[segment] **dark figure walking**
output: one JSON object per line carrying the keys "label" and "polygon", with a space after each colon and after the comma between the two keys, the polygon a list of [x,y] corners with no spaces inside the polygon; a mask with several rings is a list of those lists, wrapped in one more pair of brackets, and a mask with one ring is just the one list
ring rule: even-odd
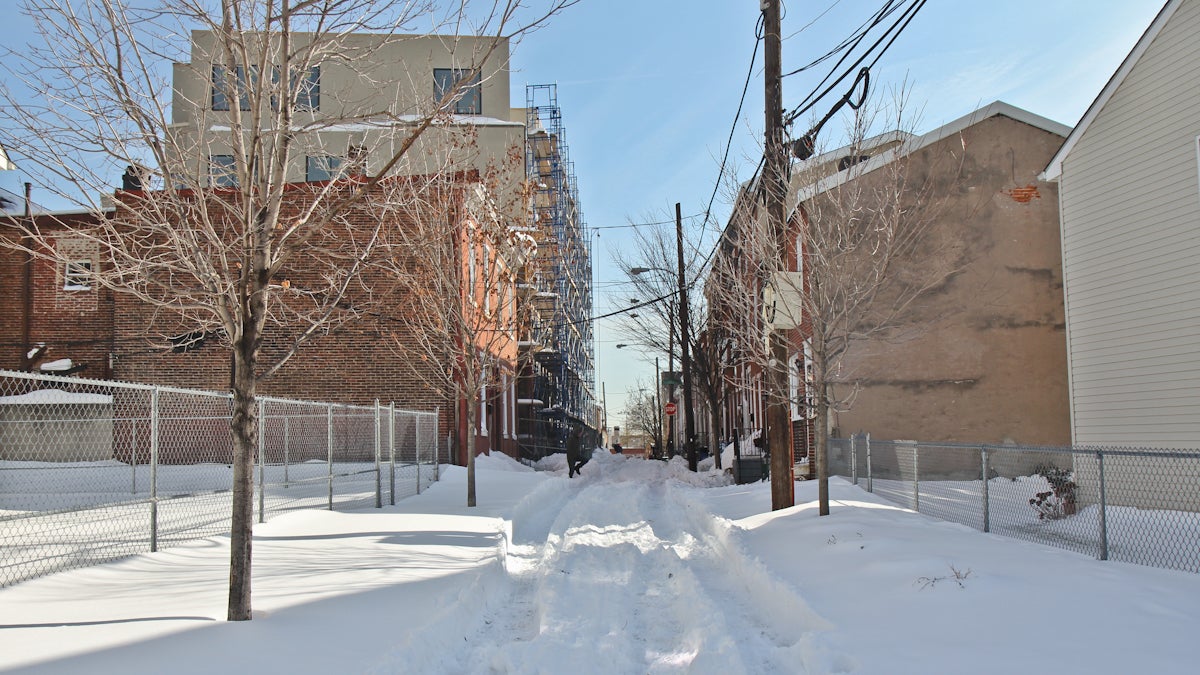
{"label": "dark figure walking", "polygon": [[587,461],[581,448],[582,436],[582,430],[577,428],[571,432],[567,442],[567,457],[569,469],[569,477],[573,477]]}

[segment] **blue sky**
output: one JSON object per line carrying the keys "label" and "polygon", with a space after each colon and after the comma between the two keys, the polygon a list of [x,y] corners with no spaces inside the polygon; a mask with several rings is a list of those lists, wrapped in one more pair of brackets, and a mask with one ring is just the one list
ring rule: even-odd
{"label": "blue sky", "polygon": [[[718,176],[719,165],[754,49],[758,3],[753,0],[585,0],[513,48],[513,106],[523,105],[525,83],[556,83],[587,225],[601,227],[667,219],[680,201],[684,215],[703,212]],[[931,0],[872,72],[872,82],[879,92],[908,81],[910,111],[918,113],[917,131],[927,131],[998,99],[1067,125],[1075,124],[1161,8],[1158,0],[1009,0],[1002,2]],[[882,4],[876,0],[785,1],[783,72],[807,63],[837,44]],[[614,348],[629,338],[616,332],[613,320],[601,320],[597,326],[598,386],[605,384],[610,423],[619,423],[627,392],[640,380],[653,383],[653,354]],[[759,138],[763,124],[762,60],[760,51],[733,143],[731,161],[739,179],[748,179],[760,154]],[[633,297],[612,263],[613,251],[632,244],[628,229],[602,229],[594,240],[597,314],[607,313]],[[818,68],[819,77],[792,76],[784,81],[784,108],[793,107],[825,74]],[[703,233],[711,237],[728,214],[728,201],[719,193],[714,210],[717,220]]]}
{"label": "blue sky", "polygon": [[[524,106],[526,84],[556,83],[587,225],[601,227],[667,219],[678,201],[685,215],[703,212],[718,178],[718,169],[754,49],[758,4],[755,0],[584,0],[512,48],[512,106]],[[916,131],[929,130],[997,99],[1071,126],[1077,121],[1162,6],[1158,0],[931,0],[872,72],[872,83],[878,92],[908,81],[910,111],[919,113]],[[783,63],[785,72],[827,52],[880,6],[880,0],[785,1]],[[607,319],[597,325],[598,387],[605,383],[610,423],[618,422],[626,394],[640,379],[653,382],[653,355],[614,347],[629,340]],[[732,175],[744,180],[752,173],[760,152],[763,106],[760,50],[730,155]],[[613,251],[631,245],[630,229],[602,229],[594,240],[596,314],[607,313],[632,296],[612,264]],[[25,40],[27,23],[17,15],[15,0],[0,0],[0,41],[13,46]],[[784,79],[784,107],[794,106],[826,72],[818,68],[813,73]],[[704,232],[690,231],[689,238],[711,240],[729,212],[726,197],[719,192],[712,221]],[[0,172],[0,185],[19,192],[20,172]]]}

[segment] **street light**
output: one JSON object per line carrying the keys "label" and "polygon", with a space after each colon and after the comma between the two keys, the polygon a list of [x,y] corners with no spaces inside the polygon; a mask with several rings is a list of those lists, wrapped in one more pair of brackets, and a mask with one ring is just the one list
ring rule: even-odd
{"label": "street light", "polygon": [[[631,277],[652,271],[659,271],[668,275],[675,274],[678,287],[678,315],[680,326],[681,367],[683,376],[684,396],[683,414],[685,426],[684,440],[688,458],[689,468],[693,471],[697,471],[697,456],[695,444],[690,349],[688,300],[683,251],[681,205],[676,203],[675,210],[677,270],[673,271],[660,267],[634,267],[629,270]],[[674,316],[670,322],[672,326],[672,339]]]}

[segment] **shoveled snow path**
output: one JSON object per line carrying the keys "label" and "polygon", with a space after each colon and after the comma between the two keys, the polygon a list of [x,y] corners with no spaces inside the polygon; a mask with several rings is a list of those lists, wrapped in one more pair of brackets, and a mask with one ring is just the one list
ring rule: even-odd
{"label": "shoveled snow path", "polygon": [[716,673],[839,672],[848,664],[820,647],[819,632],[829,628],[791,588],[773,578],[762,566],[748,557],[736,542],[736,529],[688,496],[692,489],[674,481],[668,471],[647,482],[644,466],[624,480],[621,462],[601,460],[589,465],[583,479],[546,481],[518,506],[505,567],[510,580],[502,597],[491,600],[457,649],[459,672],[556,673],[567,662],[574,673]]}

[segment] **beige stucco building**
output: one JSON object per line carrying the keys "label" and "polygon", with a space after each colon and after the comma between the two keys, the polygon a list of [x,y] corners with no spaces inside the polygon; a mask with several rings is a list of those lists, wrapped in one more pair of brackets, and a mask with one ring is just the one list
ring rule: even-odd
{"label": "beige stucco building", "polygon": [[[295,130],[296,146],[288,160],[286,182],[326,180],[342,171],[375,176],[401,148],[411,128],[434,110],[442,96],[477,67],[479,72],[451,101],[443,114],[389,174],[419,174],[476,169],[483,172],[503,166],[514,175],[502,178],[510,184],[518,173],[523,177],[524,109],[510,107],[507,40],[472,36],[351,34],[340,36],[312,54],[288,77],[297,100],[291,127]],[[211,30],[192,33],[190,62],[173,64],[173,139],[188,176],[206,176],[215,184],[232,181],[227,172],[232,162],[231,129],[270,124],[283,77],[278,66],[228,64]],[[292,36],[300,44],[313,37],[303,33]]]}

